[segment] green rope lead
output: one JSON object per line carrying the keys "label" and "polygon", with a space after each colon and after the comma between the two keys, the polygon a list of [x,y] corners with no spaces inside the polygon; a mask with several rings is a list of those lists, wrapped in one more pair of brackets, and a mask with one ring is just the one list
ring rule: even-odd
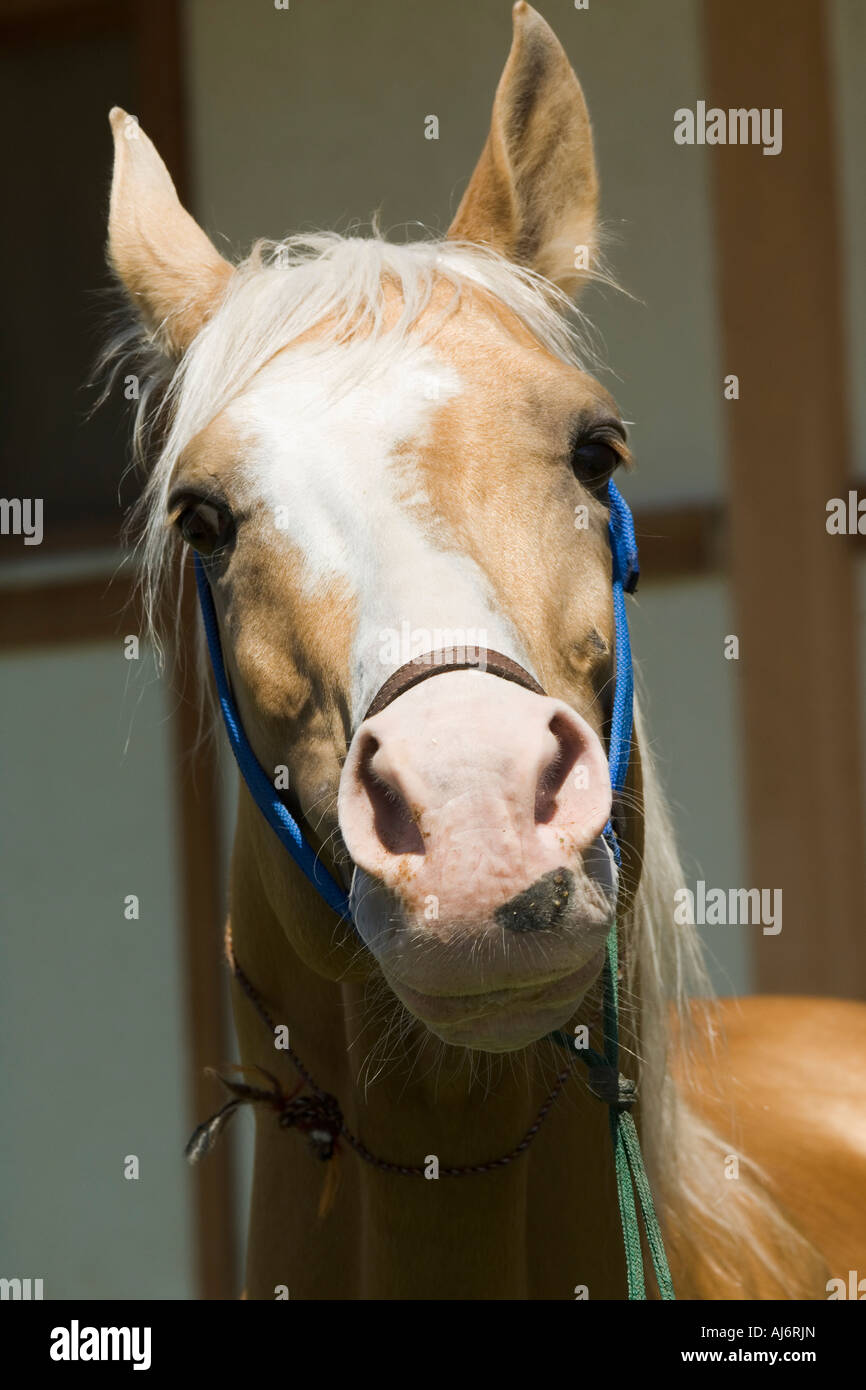
{"label": "green rope lead", "polygon": [[661,1299],[673,1302],[676,1298],[660,1227],[642,1158],[638,1134],[633,1116],[626,1111],[619,1115],[618,1136],[627,1155],[631,1173],[641,1206],[646,1236]]}
{"label": "green rope lead", "polygon": [[[676,1300],[660,1227],[644,1165],[634,1116],[617,1101],[610,1103],[610,1124],[615,1153],[618,1192],[626,1256],[629,1300],[646,1299],[642,1249],[634,1193],[636,1189],[659,1292],[662,1301]],[[604,1036],[605,1058],[620,1086],[618,1021],[619,1015],[618,984],[618,948],[617,925],[615,920],[608,935],[604,983]]]}
{"label": "green rope lead", "polygon": [[[618,954],[617,925],[614,920],[607,941],[603,984],[604,990],[603,1017],[604,1055],[591,1048],[576,1049],[587,1065],[590,1090],[609,1104],[609,1121],[613,1146],[617,1189],[625,1250],[628,1296],[629,1301],[643,1301],[647,1298],[640,1225],[635,1197],[636,1191],[660,1297],[667,1302],[676,1299],[660,1227],[643,1161],[636,1124],[629,1108],[634,1099],[634,1084],[619,1074],[618,999]],[[575,1039],[560,1031],[551,1036],[563,1045],[573,1048]]]}
{"label": "green rope lead", "polygon": [[620,1210],[626,1261],[628,1295],[629,1301],[645,1301],[646,1297],[642,1245],[628,1153],[621,1124],[621,1116],[613,1104],[609,1111],[610,1125],[614,1148],[615,1166],[618,1199]]}

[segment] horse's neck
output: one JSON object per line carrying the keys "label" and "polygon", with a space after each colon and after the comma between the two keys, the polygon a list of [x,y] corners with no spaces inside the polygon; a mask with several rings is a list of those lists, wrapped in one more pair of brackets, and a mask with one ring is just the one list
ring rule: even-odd
{"label": "horse's neck", "polygon": [[[528,1152],[502,1169],[478,1176],[423,1178],[385,1173],[344,1148],[338,1159],[339,1185],[328,1215],[317,1215],[329,1165],[316,1159],[299,1133],[279,1128],[272,1112],[257,1115],[256,1150],[247,1268],[247,1296],[272,1299],[278,1286],[287,1286],[291,1298],[573,1298],[576,1286],[586,1286],[590,1298],[623,1296],[623,1259],[606,1112],[576,1077],[558,1099]],[[281,922],[269,901],[253,845],[236,843],[233,871],[232,928],[237,960],[265,999],[275,1023],[288,1025],[292,1045],[321,1088],[337,1096],[347,1124],[375,1156],[409,1166],[425,1165],[433,1155],[442,1167],[470,1165],[501,1157],[514,1148],[528,1130],[554,1081],[557,1060],[548,1050],[497,1059],[472,1079],[456,1053],[425,1040],[414,1022],[383,1037],[392,1010],[386,995],[359,983],[332,984],[304,965],[290,944],[298,924]],[[235,1014],[242,1059],[278,1076],[285,1090],[295,1089],[299,1078],[244,995],[235,986]],[[302,891],[303,911],[318,915],[303,924],[326,938],[333,930],[333,915]]]}

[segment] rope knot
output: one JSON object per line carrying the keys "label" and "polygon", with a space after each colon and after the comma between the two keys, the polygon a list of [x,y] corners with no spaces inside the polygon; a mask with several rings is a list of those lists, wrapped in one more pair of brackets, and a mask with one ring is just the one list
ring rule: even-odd
{"label": "rope knot", "polygon": [[588,1067],[588,1085],[590,1090],[597,1098],[619,1110],[629,1110],[637,1101],[637,1088],[635,1082],[618,1072],[616,1068],[608,1064],[598,1064]]}
{"label": "rope knot", "polygon": [[319,1092],[298,1095],[292,1098],[285,1097],[280,1107],[279,1122],[281,1127],[296,1128],[306,1136],[313,1152],[322,1161],[333,1158],[339,1136],[344,1126],[343,1116],[336,1098],[329,1093]]}

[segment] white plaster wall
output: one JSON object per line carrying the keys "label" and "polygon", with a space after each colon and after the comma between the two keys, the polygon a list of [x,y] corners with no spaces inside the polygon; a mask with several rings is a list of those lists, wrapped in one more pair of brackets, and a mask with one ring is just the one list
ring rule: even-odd
{"label": "white plaster wall", "polygon": [[[138,663],[125,661],[119,642],[4,656],[0,662],[4,828],[0,846],[0,877],[3,881],[0,982],[0,1212],[0,1272],[4,1277],[43,1278],[45,1298],[191,1298],[190,1173],[182,1154],[189,1124],[184,1092],[186,1042],[181,1008],[173,782],[167,723],[168,701],[146,652]],[[124,899],[132,893],[140,897],[140,920],[125,920]],[[139,1158],[139,1180],[124,1179],[126,1155]]]}

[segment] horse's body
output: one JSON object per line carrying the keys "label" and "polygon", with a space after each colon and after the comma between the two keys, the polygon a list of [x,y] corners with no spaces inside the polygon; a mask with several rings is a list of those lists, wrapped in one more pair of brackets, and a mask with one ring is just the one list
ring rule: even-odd
{"label": "horse's body", "polygon": [[[754,1297],[840,1297],[839,1279],[850,1289],[850,1270],[863,1277],[866,1219],[863,1190],[866,1149],[866,1010],[860,1003],[779,996],[721,1000],[717,1017],[725,1041],[718,1058],[705,1054],[675,1061],[691,1106],[718,1132],[730,1136],[732,1154],[746,1155],[761,1169],[768,1192],[811,1246],[814,1256],[790,1271],[790,1283],[778,1294],[764,1273],[757,1270]],[[744,1297],[737,1279],[723,1281],[712,1267],[712,1241],[705,1255],[680,1271],[680,1290],[705,1298]],[[756,1244],[771,1235],[760,1219],[755,1226]]]}
{"label": "horse's body", "polygon": [[[260,764],[290,774],[287,797],[307,836],[351,895],[355,928],[335,915],[298,872],[242,786],[231,882],[233,955],[321,1089],[338,1098],[348,1127],[379,1160],[432,1167],[429,1178],[391,1173],[345,1149],[324,1164],[264,1106],[259,1107],[247,1279],[248,1297],[362,1298],[624,1298],[626,1285],[606,1106],[571,1080],[521,1157],[490,1173],[434,1177],[435,1167],[478,1165],[510,1153],[530,1128],[563,1061],[549,1034],[583,1021],[596,1028],[605,937],[615,917],[622,943],[625,1065],[640,1081],[639,1124],[679,1297],[822,1297],[866,1252],[864,1080],[845,1065],[864,1050],[866,1011],[857,1006],[755,999],[723,1012],[730,1038],[724,1062],[711,1019],[676,996],[697,960],[693,931],[672,924],[680,871],[638,723],[626,790],[613,806],[623,866],[618,873],[603,843],[613,803],[606,759],[614,636],[604,487],[629,450],[614,401],[579,365],[556,288],[575,290],[595,249],[596,180],[589,123],[578,83],[549,28],[522,2],[486,148],[446,241],[407,247],[323,237],[230,267],[179,205],[168,175],[146,137],[118,111],[109,254],[161,354],[152,379],[169,387],[145,501],[150,601],[167,562],[170,521],[203,559],[238,708]],[[444,670],[369,717],[370,700],[406,659],[398,641],[404,629],[461,633],[528,675],[522,686],[481,670]],[[247,1076],[273,1075],[287,1092],[297,1080],[246,990],[235,982],[235,1017]],[[338,1162],[340,1180],[320,1215],[323,1181]]]}

